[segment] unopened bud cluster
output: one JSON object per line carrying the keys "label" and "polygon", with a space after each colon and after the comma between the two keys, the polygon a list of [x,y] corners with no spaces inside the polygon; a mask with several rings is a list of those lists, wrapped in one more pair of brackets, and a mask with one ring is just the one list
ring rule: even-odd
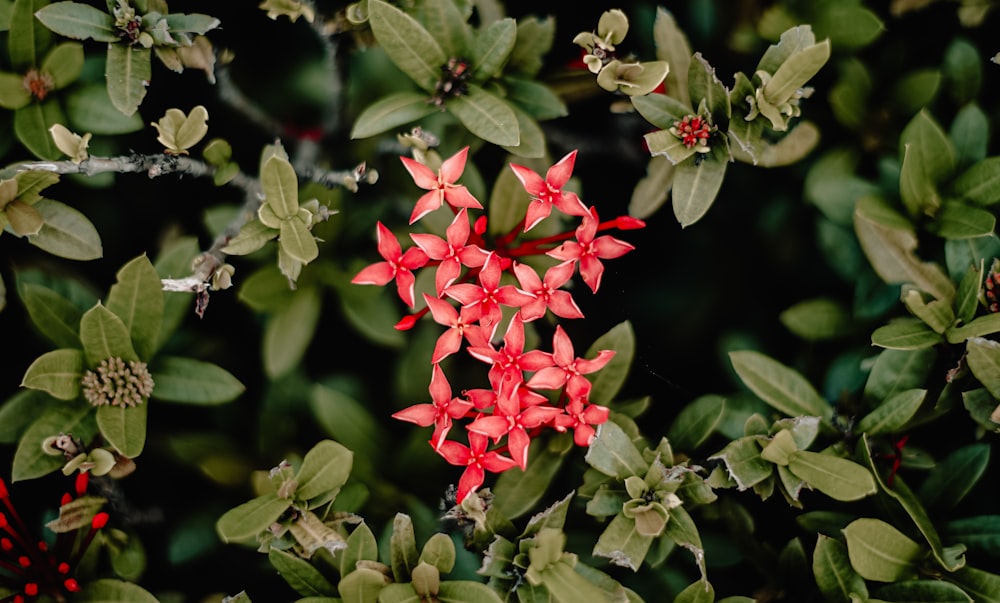
{"label": "unopened bud cluster", "polygon": [[133,407],[145,401],[152,394],[154,382],[145,362],[131,360],[127,363],[118,356],[102,360],[95,371],[89,370],[84,374],[81,384],[84,397],[93,406],[111,405],[123,407]]}

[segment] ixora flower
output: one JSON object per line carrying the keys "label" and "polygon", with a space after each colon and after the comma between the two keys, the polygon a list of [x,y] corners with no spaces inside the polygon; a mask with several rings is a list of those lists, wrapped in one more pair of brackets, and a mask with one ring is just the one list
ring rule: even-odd
{"label": "ixora flower", "polygon": [[599,221],[596,209],[592,208],[589,215],[584,217],[582,222],[576,231],[576,241],[568,241],[548,252],[549,256],[565,261],[574,260],[579,262],[580,274],[585,282],[595,294],[599,288],[604,269],[601,259],[611,259],[619,257],[634,249],[632,245],[608,235],[604,235],[595,238],[599,225]]}
{"label": "ixora flower", "polygon": [[575,193],[563,190],[572,173],[577,152],[573,150],[547,170],[545,178],[526,167],[515,164],[509,164],[512,170],[532,199],[526,212],[524,230],[526,232],[550,215],[553,206],[569,216],[588,216],[588,209]]}
{"label": "ixora flower", "polygon": [[487,450],[489,440],[488,436],[474,432],[468,432],[469,445],[467,446],[452,440],[445,440],[436,448],[440,455],[451,464],[466,467],[459,480],[455,503],[461,503],[464,498],[481,486],[485,478],[485,471],[499,473],[518,466],[516,462],[510,458],[502,455],[498,451]]}
{"label": "ixora flower", "polygon": [[412,270],[424,266],[428,261],[428,255],[418,247],[411,247],[404,253],[395,235],[379,221],[377,227],[377,248],[384,261],[373,264],[363,269],[350,281],[355,284],[365,284],[384,285],[395,280],[400,298],[410,307],[414,307],[414,289],[415,277]]}
{"label": "ixora flower", "polygon": [[393,418],[411,422],[421,426],[435,425],[431,441],[435,449],[440,447],[452,425],[452,420],[463,417],[473,406],[473,402],[461,398],[453,397],[451,387],[439,365],[434,364],[429,391],[432,400],[431,404],[420,404],[414,405],[393,414]]}
{"label": "ixora flower", "polygon": [[469,147],[465,147],[444,161],[436,174],[426,165],[408,157],[399,157],[418,187],[430,191],[420,197],[412,212],[409,223],[414,223],[428,213],[440,207],[445,202],[456,208],[482,208],[481,204],[468,190],[465,186],[456,183],[464,171]]}

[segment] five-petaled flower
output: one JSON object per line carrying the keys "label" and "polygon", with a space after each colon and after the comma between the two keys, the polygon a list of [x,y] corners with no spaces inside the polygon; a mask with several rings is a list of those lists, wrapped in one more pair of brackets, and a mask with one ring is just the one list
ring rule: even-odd
{"label": "five-petaled flower", "polygon": [[500,285],[500,279],[503,271],[501,267],[502,259],[495,253],[490,253],[479,272],[479,284],[465,283],[454,284],[444,290],[444,294],[460,303],[464,307],[470,307],[470,320],[477,320],[485,327],[493,327],[501,318],[501,305],[511,307],[519,307],[533,300],[534,296],[511,285]]}
{"label": "five-petaled flower", "polygon": [[497,407],[505,414],[516,414],[518,408],[504,409],[502,403],[506,400],[511,400],[517,389],[524,381],[524,371],[535,372],[552,365],[553,360],[549,354],[538,350],[525,351],[525,338],[523,322],[518,314],[513,314],[504,337],[504,345],[498,350],[491,345],[468,348],[469,353],[475,358],[491,364],[488,376],[498,395]]}
{"label": "five-petaled flower", "polygon": [[470,320],[469,315],[471,310],[464,307],[458,310],[447,301],[424,294],[425,300],[435,322],[449,328],[439,336],[432,354],[431,362],[436,365],[448,356],[460,350],[464,339],[472,346],[486,346],[496,330],[496,323],[488,330],[483,329],[475,320]]}
{"label": "five-petaled flower", "polygon": [[594,426],[602,424],[608,420],[610,410],[606,407],[590,403],[583,398],[574,398],[569,401],[564,409],[564,414],[553,418],[554,428],[558,431],[563,432],[569,429],[574,429],[574,441],[576,445],[583,447],[589,446],[596,436],[596,431]]}
{"label": "five-petaled flower", "polygon": [[436,293],[440,297],[445,288],[452,284],[461,273],[463,267],[474,268],[482,267],[489,253],[477,245],[467,244],[471,232],[466,209],[462,207],[446,230],[446,240],[433,234],[415,233],[410,235],[419,248],[423,250],[431,260],[439,261],[435,274],[435,283]]}
{"label": "five-petaled flower", "polygon": [[434,430],[431,440],[432,446],[436,449],[440,447],[452,425],[453,419],[458,419],[464,416],[473,407],[473,403],[469,400],[452,396],[451,387],[441,368],[437,363],[432,366],[432,377],[429,389],[432,402],[428,404],[417,404],[392,414],[394,418],[410,422],[424,427],[434,425]]}
{"label": "five-petaled flower", "polygon": [[485,478],[485,471],[499,473],[517,466],[516,462],[510,458],[502,455],[498,451],[487,450],[489,442],[488,436],[470,431],[468,435],[469,446],[466,446],[454,440],[446,440],[436,448],[439,454],[448,462],[453,465],[466,467],[459,480],[456,497],[456,503],[460,503],[469,494],[477,490],[482,484]]}
{"label": "five-petaled flower", "polygon": [[604,269],[601,259],[610,259],[617,258],[634,249],[632,245],[608,235],[604,235],[595,238],[599,223],[596,208],[591,208],[589,215],[584,217],[576,232],[576,241],[568,241],[548,252],[549,256],[565,261],[570,260],[575,260],[579,262],[580,274],[585,282],[595,294],[600,285]]}
{"label": "five-petaled flower", "polygon": [[379,221],[377,225],[377,246],[379,253],[385,260],[368,266],[363,269],[350,281],[355,284],[364,284],[385,285],[395,279],[400,298],[410,307],[414,306],[414,290],[415,276],[411,271],[427,264],[428,258],[425,252],[417,247],[410,247],[404,254],[396,236]]}
{"label": "five-petaled flower", "polygon": [[532,197],[526,212],[524,230],[528,231],[549,215],[553,206],[569,216],[585,216],[589,213],[586,206],[575,193],[563,190],[572,173],[575,162],[576,149],[565,156],[547,170],[545,179],[529,168],[516,164],[509,165],[526,190]]}
{"label": "five-petaled flower", "polygon": [[427,165],[407,157],[400,157],[402,162],[417,186],[430,192],[423,194],[415,205],[409,220],[411,225],[428,213],[440,207],[445,202],[456,208],[482,208],[480,202],[470,193],[466,187],[455,183],[461,177],[466,163],[468,147],[466,147],[444,161],[436,175]]}
{"label": "five-petaled flower", "polygon": [[595,359],[576,358],[572,342],[561,326],[557,325],[553,337],[553,353],[551,354],[552,366],[541,368],[527,382],[528,388],[558,390],[564,387],[569,398],[580,398],[588,396],[592,387],[591,383],[584,375],[599,371],[614,357],[615,352],[611,350],[601,350]]}
{"label": "five-petaled flower", "polygon": [[522,319],[526,322],[535,320],[544,316],[547,308],[555,315],[564,318],[583,318],[583,314],[569,292],[561,289],[575,273],[575,261],[569,260],[551,267],[546,272],[541,279],[533,267],[515,261],[512,268],[519,282],[521,290],[534,295],[535,299],[529,301],[521,306],[519,311]]}
{"label": "five-petaled flower", "polygon": [[[531,439],[528,431],[539,427],[551,421],[564,413],[562,409],[550,406],[536,405],[531,405],[513,414],[506,414],[500,413],[487,416],[481,416],[468,425],[467,429],[472,433],[478,433],[488,436],[498,443],[506,435],[508,451],[511,457],[523,471],[527,468],[528,450]],[[498,404],[498,409],[507,406],[521,406],[518,401],[511,404]]]}

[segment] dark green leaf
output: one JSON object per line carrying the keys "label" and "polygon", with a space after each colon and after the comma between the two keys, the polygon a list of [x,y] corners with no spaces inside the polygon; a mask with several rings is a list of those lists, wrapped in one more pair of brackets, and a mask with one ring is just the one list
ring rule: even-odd
{"label": "dark green leaf", "polygon": [[151,367],[155,384],[152,398],[159,400],[192,404],[213,405],[232,401],[245,391],[245,386],[229,372],[215,364],[189,358],[160,356]]}
{"label": "dark green leaf", "polygon": [[723,397],[709,394],[699,397],[683,408],[671,424],[667,433],[667,437],[672,447],[677,451],[694,452],[713,434],[723,418],[726,406],[726,401]]}
{"label": "dark green leaf", "polygon": [[771,406],[790,417],[805,416],[816,416],[828,424],[833,413],[832,408],[802,375],[790,368],[758,352],[748,350],[730,352],[729,356],[734,369],[746,386]]}
{"label": "dark green leaf", "polygon": [[39,330],[43,334],[58,347],[67,348],[80,348],[79,325],[82,313],[72,302],[53,290],[38,284],[27,283],[19,288],[21,298],[32,321]]}
{"label": "dark green leaf", "polygon": [[615,352],[615,356],[599,371],[590,376],[593,384],[589,398],[591,403],[602,405],[610,405],[623,385],[631,367],[635,351],[635,335],[631,322],[625,321],[614,326],[596,340],[589,348],[585,357],[594,359],[601,350],[611,350]]}
{"label": "dark green leaf", "polygon": [[97,431],[92,407],[83,403],[62,403],[52,406],[38,416],[27,429],[22,436],[15,452],[11,469],[11,478],[13,482],[40,477],[57,470],[65,464],[66,458],[46,454],[42,447],[44,439],[64,433],[70,434],[87,442]]}
{"label": "dark green leaf", "polygon": [[944,511],[953,509],[969,493],[984,474],[990,457],[990,447],[986,444],[970,444],[952,452],[942,461],[935,466],[921,486],[918,493],[920,498],[929,511]]}
{"label": "dark green leaf", "polygon": [[868,591],[864,580],[851,565],[846,546],[838,540],[819,534],[813,555],[812,568],[816,583],[826,600],[832,603],[852,603],[851,594],[867,597]]}
{"label": "dark green leaf", "polygon": [[380,99],[367,107],[356,119],[350,135],[352,139],[369,137],[418,120],[437,111],[437,107],[430,102],[426,94],[411,92],[398,92]]}
{"label": "dark green leaf", "polygon": [[268,552],[268,560],[274,568],[294,590],[301,595],[310,596],[331,596],[336,592],[335,588],[318,569],[301,557],[271,547]]}

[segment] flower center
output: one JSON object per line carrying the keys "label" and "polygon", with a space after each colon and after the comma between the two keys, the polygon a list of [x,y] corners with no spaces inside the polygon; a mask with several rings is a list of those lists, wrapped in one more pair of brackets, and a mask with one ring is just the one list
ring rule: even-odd
{"label": "flower center", "polygon": [[131,361],[127,363],[118,356],[102,360],[96,371],[89,370],[85,373],[81,383],[84,397],[89,403],[95,406],[109,405],[123,407],[133,407],[145,401],[153,391],[154,383],[146,364],[139,361]]}
{"label": "flower center", "polygon": [[23,84],[24,88],[34,97],[40,101],[44,100],[48,93],[54,89],[54,81],[50,74],[34,69],[30,69],[24,77]]}
{"label": "flower center", "polygon": [[697,115],[687,115],[682,120],[674,122],[674,127],[670,130],[672,134],[678,137],[686,147],[691,148],[698,146],[707,149],[709,137],[715,132],[715,127],[706,119]]}
{"label": "flower center", "polygon": [[441,67],[441,77],[435,85],[435,94],[430,101],[440,107],[447,99],[461,96],[467,93],[467,81],[470,75],[469,69],[470,65],[467,60],[457,57],[451,57]]}

